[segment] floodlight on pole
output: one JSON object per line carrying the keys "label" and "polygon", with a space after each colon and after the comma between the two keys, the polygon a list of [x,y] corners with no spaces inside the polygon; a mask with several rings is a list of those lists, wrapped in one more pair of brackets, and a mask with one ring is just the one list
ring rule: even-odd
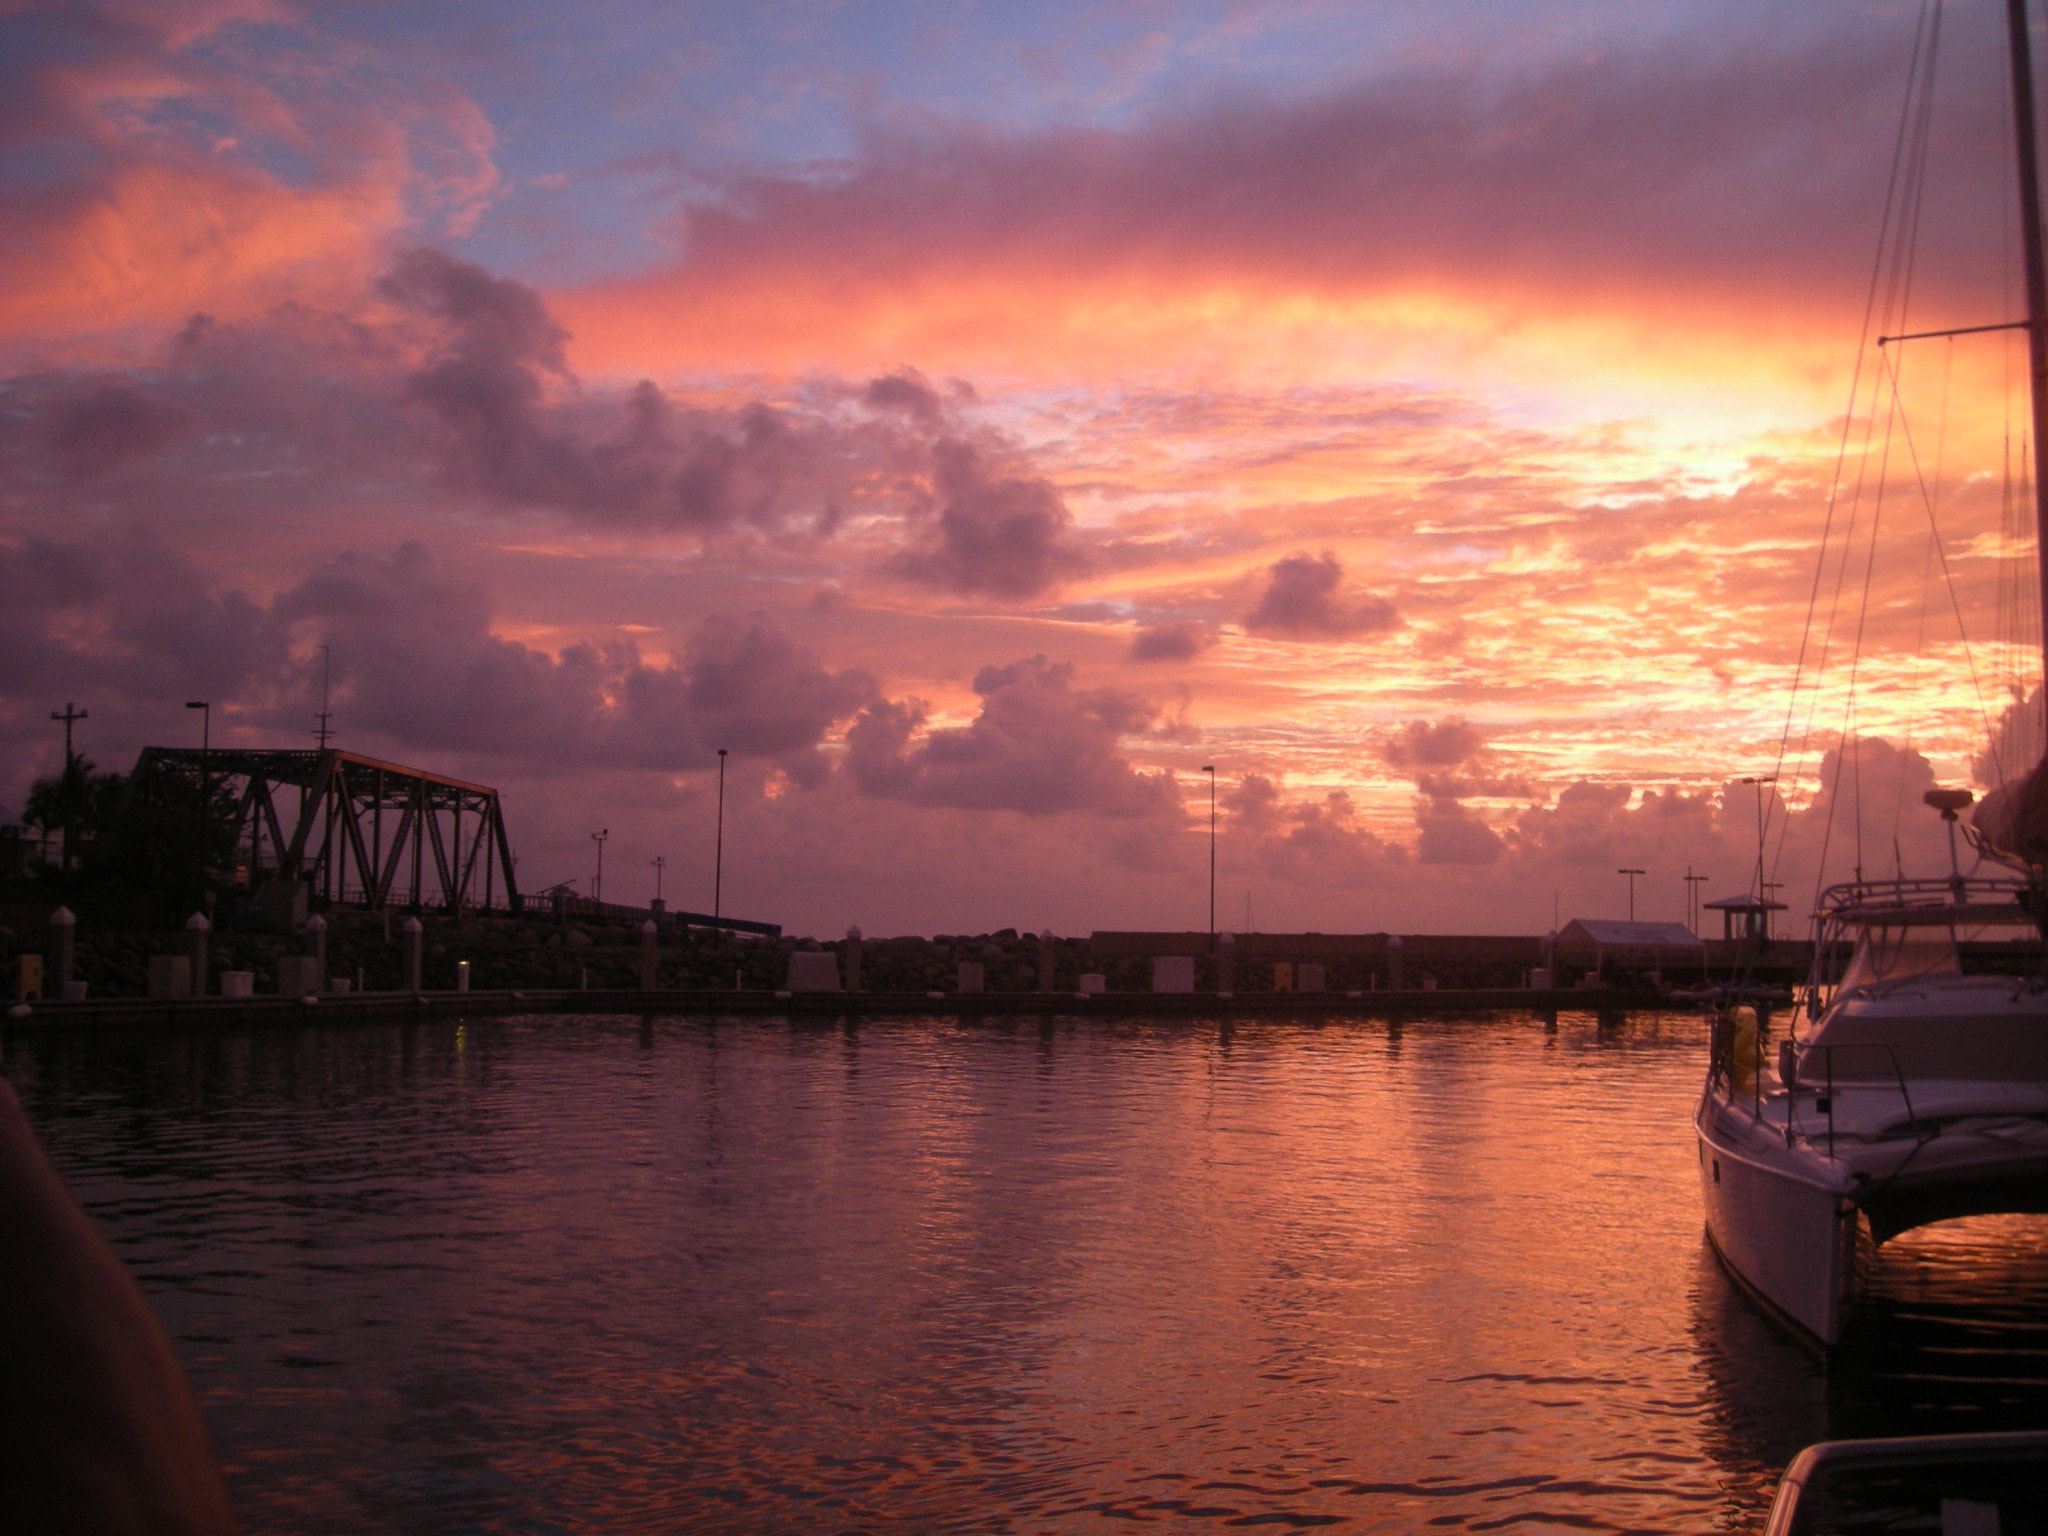
{"label": "floodlight on pole", "polygon": [[728,751],[722,748],[717,750],[718,764],[718,777],[714,877],[713,930],[714,938],[719,930],[719,920],[722,915],[722,836],[726,762]]}
{"label": "floodlight on pole", "polygon": [[608,827],[590,835],[597,848],[596,872],[593,885],[593,901],[602,904],[602,870],[604,845],[609,835]]}
{"label": "floodlight on pole", "polygon": [[1710,877],[1696,873],[1688,866],[1687,872],[1683,878],[1687,888],[1687,909],[1688,929],[1697,936],[1699,924],[1699,910],[1698,887]]}
{"label": "floodlight on pole", "polygon": [[1201,770],[1208,777],[1210,806],[1209,831],[1209,891],[1208,924],[1210,946],[1213,953],[1216,940],[1216,848],[1217,828],[1216,769],[1214,765],[1204,765]]}
{"label": "floodlight on pole", "polygon": [[1635,913],[1634,894],[1636,877],[1647,873],[1643,868],[1618,868],[1617,873],[1627,877],[1628,883],[1628,900],[1629,920],[1632,924],[1635,920]]}

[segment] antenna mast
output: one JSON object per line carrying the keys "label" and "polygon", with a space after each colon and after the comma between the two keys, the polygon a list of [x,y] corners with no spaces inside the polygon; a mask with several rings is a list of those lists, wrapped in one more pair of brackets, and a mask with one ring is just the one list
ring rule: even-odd
{"label": "antenna mast", "polygon": [[333,733],[330,728],[331,712],[329,708],[329,689],[331,656],[329,646],[324,643],[321,647],[323,662],[322,706],[316,717],[318,723],[314,732],[319,748],[324,751]]}
{"label": "antenna mast", "polygon": [[2027,0],[2007,0],[2022,229],[2027,320],[2037,564],[2042,590],[2043,654],[2044,674],[2048,674],[2048,504],[2044,504],[2044,487],[2048,487],[2048,260],[2044,251]]}

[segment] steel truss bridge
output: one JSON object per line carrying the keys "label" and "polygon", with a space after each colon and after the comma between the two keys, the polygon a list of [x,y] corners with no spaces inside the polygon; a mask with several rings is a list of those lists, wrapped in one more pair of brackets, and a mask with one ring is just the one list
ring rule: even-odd
{"label": "steel truss bridge", "polygon": [[232,846],[247,859],[252,885],[265,876],[306,882],[328,902],[363,905],[521,910],[521,902],[497,792],[491,788],[339,750],[199,750],[149,747],[137,761],[128,793],[128,815],[199,789],[199,804],[219,804],[219,785],[232,789]]}

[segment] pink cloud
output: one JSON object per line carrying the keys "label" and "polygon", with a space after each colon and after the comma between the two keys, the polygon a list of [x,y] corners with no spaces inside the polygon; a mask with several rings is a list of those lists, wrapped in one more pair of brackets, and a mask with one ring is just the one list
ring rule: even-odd
{"label": "pink cloud", "polygon": [[1121,738],[1148,728],[1156,712],[1142,700],[1111,690],[1075,691],[1072,665],[1050,663],[1042,654],[1004,666],[984,666],[973,681],[982,706],[974,721],[961,728],[926,729],[926,713],[916,703],[879,701],[868,706],[846,734],[849,763],[856,783],[869,794],[916,804],[979,810],[1012,810],[1034,815],[1080,811],[1110,817],[1158,817],[1174,813],[1179,795],[1166,775],[1139,772],[1119,750]]}

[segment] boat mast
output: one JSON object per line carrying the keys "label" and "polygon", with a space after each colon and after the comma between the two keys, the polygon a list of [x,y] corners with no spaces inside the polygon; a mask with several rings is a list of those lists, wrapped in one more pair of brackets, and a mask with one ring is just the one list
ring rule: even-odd
{"label": "boat mast", "polygon": [[2044,253],[2027,0],[2007,0],[2024,256],[2033,460],[2033,487],[2043,631],[2044,688],[2048,688],[2048,502],[2043,499],[2048,488],[2048,259]]}

